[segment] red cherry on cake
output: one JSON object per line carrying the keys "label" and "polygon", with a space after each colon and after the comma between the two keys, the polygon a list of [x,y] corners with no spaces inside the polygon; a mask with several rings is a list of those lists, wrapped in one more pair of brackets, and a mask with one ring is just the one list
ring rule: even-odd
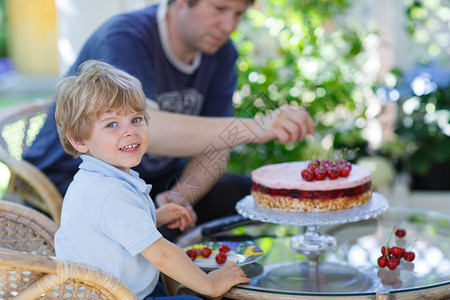
{"label": "red cherry on cake", "polygon": [[313,159],[315,160],[309,162],[308,165],[308,167],[307,168],[314,172],[319,166],[320,165],[320,161],[316,159]]}
{"label": "red cherry on cake", "polygon": [[352,164],[349,162],[348,161],[345,165],[345,166],[350,168],[351,171],[352,168]]}
{"label": "red cherry on cake", "polygon": [[319,169],[315,171],[314,174],[316,180],[324,180],[326,178],[327,174],[325,170],[323,169]]}
{"label": "red cherry on cake", "polygon": [[317,168],[317,165],[311,164],[313,165],[309,165],[308,168],[310,170],[313,172],[315,172]]}
{"label": "red cherry on cake", "polygon": [[307,181],[313,181],[314,179],[314,172],[309,169],[303,169],[301,172],[301,174],[302,178],[306,180]]}
{"label": "red cherry on cake", "polygon": [[346,160],[341,159],[337,159],[336,162],[337,166],[344,165],[345,165],[346,161]]}
{"label": "red cherry on cake", "polygon": [[333,180],[338,178],[339,176],[339,172],[337,168],[333,167],[332,166],[328,172],[328,177]]}
{"label": "red cherry on cake", "polygon": [[339,173],[341,177],[348,177],[351,170],[351,168],[347,166],[343,166],[345,167],[341,167],[339,170]]}

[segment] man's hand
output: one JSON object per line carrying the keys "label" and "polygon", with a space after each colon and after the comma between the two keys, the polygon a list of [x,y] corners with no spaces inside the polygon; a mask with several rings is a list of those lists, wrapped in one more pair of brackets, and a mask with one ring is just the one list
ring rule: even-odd
{"label": "man's hand", "polygon": [[259,125],[256,131],[257,133],[257,138],[253,141],[256,143],[265,143],[274,139],[281,143],[292,142],[298,140],[303,141],[308,134],[314,135],[314,126],[312,118],[305,109],[288,105],[285,105],[263,116],[259,116],[252,119]]}
{"label": "man's hand", "polygon": [[[155,199],[158,207],[161,208],[171,203],[176,204],[185,208],[188,215],[189,221],[185,225],[185,229],[190,229],[194,227],[197,220],[197,216],[192,206],[180,193],[172,191],[166,191],[157,195]],[[157,217],[157,222],[159,222],[158,219]],[[173,227],[168,227],[171,228]]]}

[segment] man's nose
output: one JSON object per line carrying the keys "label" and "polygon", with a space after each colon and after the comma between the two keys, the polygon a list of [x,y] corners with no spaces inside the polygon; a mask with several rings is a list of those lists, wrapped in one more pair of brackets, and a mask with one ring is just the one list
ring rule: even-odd
{"label": "man's nose", "polygon": [[239,18],[235,16],[235,14],[231,12],[224,14],[220,24],[221,26],[221,30],[222,30],[228,34],[231,34],[236,28],[239,22]]}

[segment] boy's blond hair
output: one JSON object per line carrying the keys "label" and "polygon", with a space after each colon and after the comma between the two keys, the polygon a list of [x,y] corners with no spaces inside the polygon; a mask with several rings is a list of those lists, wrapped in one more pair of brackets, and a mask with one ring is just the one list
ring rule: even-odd
{"label": "boy's blond hair", "polygon": [[80,65],[77,75],[67,77],[61,80],[56,89],[57,102],[56,105],[55,118],[58,125],[58,131],[61,143],[67,153],[77,157],[81,154],[72,146],[67,137],[68,134],[76,141],[82,141],[87,139],[91,136],[93,128],[93,123],[99,118],[100,114],[118,109],[124,113],[128,113],[132,111],[139,112],[143,112],[146,123],[149,118],[146,110],[147,104],[140,81],[127,73],[116,68],[106,63],[93,60],[89,60]]}

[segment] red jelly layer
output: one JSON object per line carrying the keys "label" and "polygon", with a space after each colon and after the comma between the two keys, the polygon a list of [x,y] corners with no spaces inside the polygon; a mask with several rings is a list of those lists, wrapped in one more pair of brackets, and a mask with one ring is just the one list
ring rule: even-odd
{"label": "red jelly layer", "polygon": [[370,181],[362,185],[350,188],[342,189],[331,190],[311,191],[292,189],[278,189],[270,188],[260,184],[252,182],[252,192],[259,192],[275,196],[290,197],[294,198],[307,199],[318,199],[320,200],[333,199],[345,197],[352,197],[360,195],[372,189],[371,183]]}

